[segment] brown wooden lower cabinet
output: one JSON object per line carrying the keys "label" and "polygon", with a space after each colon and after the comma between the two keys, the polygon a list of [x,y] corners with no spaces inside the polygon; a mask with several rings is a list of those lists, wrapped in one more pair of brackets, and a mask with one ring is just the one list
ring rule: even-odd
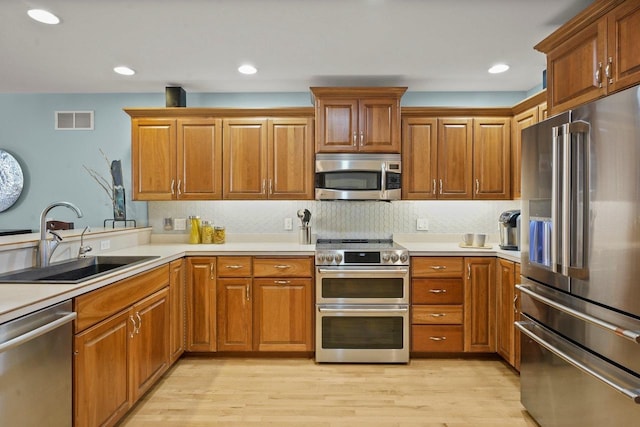
{"label": "brown wooden lower cabinet", "polygon": [[75,325],[74,350],[74,425],[79,427],[108,426],[114,425],[169,367],[169,267],[166,265],[80,296],[74,299],[74,309],[78,315]]}
{"label": "brown wooden lower cabinet", "polygon": [[495,257],[465,257],[464,290],[464,333],[465,339],[464,352],[481,352],[492,353],[496,351],[496,292]]}
{"label": "brown wooden lower cabinet", "polygon": [[464,347],[463,336],[463,325],[412,325],[411,329],[412,341],[411,351],[418,352],[462,352]]}
{"label": "brown wooden lower cabinet", "polygon": [[252,331],[252,287],[251,278],[219,278],[217,285],[217,306],[216,313],[217,319],[218,351],[251,351],[253,348]]}
{"label": "brown wooden lower cabinet", "polygon": [[188,257],[186,269],[186,301],[186,324],[187,334],[186,351],[193,352],[208,352],[215,351],[217,347],[216,330],[216,257]]}

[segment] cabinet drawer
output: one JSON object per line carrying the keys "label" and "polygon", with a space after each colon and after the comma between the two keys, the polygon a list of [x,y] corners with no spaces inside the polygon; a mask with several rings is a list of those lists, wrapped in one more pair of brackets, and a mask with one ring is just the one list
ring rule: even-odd
{"label": "cabinet drawer", "polygon": [[75,323],[75,334],[130,306],[140,300],[164,287],[169,285],[169,265],[167,264],[152,270],[120,281],[83,295],[78,296],[74,301],[74,310],[78,314]]}
{"label": "cabinet drawer", "polygon": [[461,278],[451,279],[421,279],[417,278],[411,280],[411,300],[413,304],[463,304],[463,281]]}
{"label": "cabinet drawer", "polygon": [[217,257],[217,273],[218,277],[251,277],[252,273],[252,268],[251,257]]}
{"label": "cabinet drawer", "polygon": [[312,259],[308,257],[300,258],[260,258],[256,257],[253,261],[253,265],[254,277],[312,277],[313,271],[313,264]]}
{"label": "cabinet drawer", "polygon": [[420,352],[463,352],[463,326],[438,325],[434,326],[428,325],[412,325],[411,330],[412,340],[411,347],[411,351]]}
{"label": "cabinet drawer", "polygon": [[462,324],[463,318],[463,311],[461,305],[414,305],[412,308],[412,324],[446,324],[450,325],[455,324]]}
{"label": "cabinet drawer", "polygon": [[413,257],[411,261],[412,267],[412,277],[462,277],[463,269],[463,257]]}

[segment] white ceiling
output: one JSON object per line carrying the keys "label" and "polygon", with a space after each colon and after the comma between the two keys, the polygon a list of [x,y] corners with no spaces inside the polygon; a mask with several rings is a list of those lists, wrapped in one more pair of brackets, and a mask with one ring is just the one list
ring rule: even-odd
{"label": "white ceiling", "polygon": [[[306,92],[310,86],[409,86],[409,91],[527,91],[540,84],[546,58],[532,47],[589,4],[588,0],[128,0],[1,0],[0,5],[0,93],[94,93],[159,92],[169,85],[180,85],[188,92]],[[58,15],[63,22],[56,26],[39,24],[27,17],[26,10],[33,7],[44,8]],[[486,70],[497,61],[512,65],[508,73],[490,76]],[[113,74],[113,66],[127,64],[138,72],[133,78]],[[244,62],[252,63],[260,70],[253,76],[240,75],[235,69]]]}

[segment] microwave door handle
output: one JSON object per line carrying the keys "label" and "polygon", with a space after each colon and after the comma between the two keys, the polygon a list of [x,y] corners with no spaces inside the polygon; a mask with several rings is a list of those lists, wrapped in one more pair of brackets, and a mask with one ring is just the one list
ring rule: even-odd
{"label": "microwave door handle", "polygon": [[382,163],[381,168],[381,177],[382,181],[381,186],[382,198],[386,198],[386,164],[384,163]]}

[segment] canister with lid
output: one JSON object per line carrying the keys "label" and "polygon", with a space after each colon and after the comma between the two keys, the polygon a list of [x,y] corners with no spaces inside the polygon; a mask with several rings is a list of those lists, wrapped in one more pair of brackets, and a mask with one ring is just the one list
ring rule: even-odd
{"label": "canister with lid", "polygon": [[189,244],[197,244],[201,242],[200,235],[200,216],[189,216],[190,223],[190,227]]}
{"label": "canister with lid", "polygon": [[204,220],[202,222],[202,230],[201,243],[205,244],[209,244],[213,243],[214,229],[210,221]]}
{"label": "canister with lid", "polygon": [[225,243],[226,237],[226,231],[224,226],[215,226],[214,228],[213,241],[214,244],[221,244]]}

